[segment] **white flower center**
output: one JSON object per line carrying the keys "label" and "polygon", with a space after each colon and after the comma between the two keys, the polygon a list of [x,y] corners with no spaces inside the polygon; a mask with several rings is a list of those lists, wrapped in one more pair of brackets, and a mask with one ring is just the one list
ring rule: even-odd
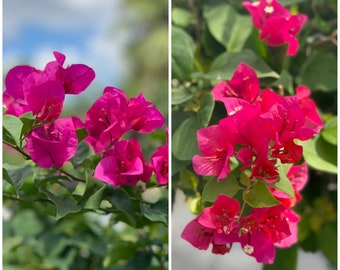
{"label": "white flower center", "polygon": [[266,6],[264,10],[265,12],[269,14],[273,13],[274,9],[272,6]]}
{"label": "white flower center", "polygon": [[243,249],[243,250],[246,254],[251,255],[254,251],[254,247],[248,244],[244,246]]}

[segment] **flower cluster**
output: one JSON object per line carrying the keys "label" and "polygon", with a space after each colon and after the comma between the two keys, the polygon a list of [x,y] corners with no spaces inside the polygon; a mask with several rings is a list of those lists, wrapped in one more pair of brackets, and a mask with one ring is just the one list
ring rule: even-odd
{"label": "flower cluster", "polygon": [[289,10],[285,8],[276,0],[261,0],[254,2],[243,2],[243,6],[248,10],[252,17],[253,25],[260,30],[260,39],[266,41],[268,45],[273,46],[284,45],[282,44],[288,43],[287,55],[296,55],[299,45],[296,35],[299,33],[302,27],[307,20],[306,15],[300,14],[292,15]]}
{"label": "flower cluster", "polygon": [[35,118],[32,128],[25,136],[25,148],[34,162],[42,168],[60,168],[76,154],[79,143],[77,133],[78,129],[86,130],[88,136],[83,140],[93,147],[94,153],[102,153],[102,158],[95,169],[94,176],[101,180],[117,186],[122,185],[134,185],[140,180],[147,182],[154,171],[158,182],[163,184],[168,182],[168,145],[160,146],[152,156],[150,164],[145,161],[141,148],[136,138],[129,140],[119,140],[127,132],[133,130],[139,133],[153,132],[157,128],[161,128],[165,122],[163,115],[141,94],[134,98],[128,99],[123,91],[113,87],[106,87],[103,94],[88,110],[84,124],[78,117],[60,118],[66,94],[80,94],[88,87],[95,77],[95,72],[89,67],[83,64],[74,64],[63,68],[65,55],[54,51],[55,60],[48,63],[42,71],[30,66],[17,66],[10,70],[5,79],[6,90],[2,96],[6,107],[6,113],[18,117],[26,113],[31,112]]}
{"label": "flower cluster", "polygon": [[[167,144],[164,146],[160,146],[152,156],[150,166],[143,157],[142,150],[136,139],[118,141],[127,132],[132,130],[141,133],[153,132],[155,129],[163,126],[165,121],[163,116],[141,93],[135,98],[127,99],[123,91],[113,87],[106,87],[103,94],[92,106],[86,114],[85,127],[89,135],[86,140],[93,148],[96,153],[102,153],[103,157],[97,166],[94,173],[94,177],[117,186],[122,185],[134,185],[140,180],[147,182],[150,178],[152,171],[155,171],[157,181],[162,184],[168,182],[168,167],[167,163],[168,159]],[[159,162],[160,158],[163,162]]]}
{"label": "flower cluster", "polygon": [[[302,156],[303,147],[297,144],[296,140],[307,140],[320,131],[323,126],[322,120],[318,114],[315,103],[309,98],[310,90],[305,86],[297,86],[295,96],[282,96],[269,89],[261,90],[259,81],[254,70],[244,63],[240,63],[230,81],[225,81],[216,85],[212,92],[215,101],[219,101],[224,103],[228,116],[220,120],[218,124],[198,130],[197,135],[199,149],[202,155],[194,155],[193,160],[193,167],[196,174],[205,176],[216,175],[218,181],[227,177],[231,172],[231,158],[238,160],[240,164],[240,169],[248,175],[249,184],[244,191],[244,195],[251,190],[253,185],[259,181],[266,184],[267,189],[277,201],[277,205],[260,208],[253,208],[249,215],[243,215],[239,202],[234,198],[220,194],[212,206],[204,209],[201,215],[187,225],[182,234],[183,238],[199,249],[206,249],[213,243],[213,253],[223,254],[229,251],[234,242],[240,243],[245,253],[254,257],[259,262],[272,264],[275,256],[275,247],[289,247],[297,241],[297,223],[300,217],[291,209],[301,198],[299,192],[306,183],[308,176],[307,164],[292,166],[295,163],[299,162]],[[289,195],[275,187],[274,183],[280,180],[280,170],[283,163],[291,166],[288,172],[286,176],[292,188],[294,195]]]}
{"label": "flower cluster", "polygon": [[216,254],[225,254],[231,250],[233,243],[240,243],[245,253],[256,258],[257,262],[272,264],[275,257],[275,247],[283,248],[292,246],[297,240],[297,223],[301,218],[290,208],[302,199],[299,192],[307,182],[308,176],[307,166],[305,162],[303,164],[291,167],[287,175],[288,179],[292,182],[296,199],[293,199],[281,191],[275,189],[271,189],[273,195],[281,204],[272,207],[254,208],[247,216],[241,216],[241,207],[237,200],[226,195],[220,194],[212,206],[204,209],[204,211],[187,225],[182,233],[182,237],[190,243],[196,248],[205,250],[209,248],[210,244],[213,244],[212,252]]}
{"label": "flower cluster", "polygon": [[[320,131],[323,126],[322,120],[318,114],[315,103],[309,98],[310,90],[305,86],[297,86],[295,96],[281,96],[270,89],[260,90],[259,81],[254,70],[244,63],[240,63],[230,81],[217,84],[212,91],[215,101],[223,101],[229,116],[219,121],[218,125],[213,125],[198,131],[197,138],[200,151],[203,156],[196,155],[193,159],[193,166],[196,173],[200,175],[217,175],[219,179],[226,178],[230,170],[230,159],[233,155],[243,163],[242,169],[251,168],[251,179],[262,179],[270,183],[276,180],[278,176],[276,165],[279,159],[281,163],[297,163],[302,157],[302,147],[295,142],[296,139],[304,141],[309,139]],[[228,134],[227,138],[224,134]]]}

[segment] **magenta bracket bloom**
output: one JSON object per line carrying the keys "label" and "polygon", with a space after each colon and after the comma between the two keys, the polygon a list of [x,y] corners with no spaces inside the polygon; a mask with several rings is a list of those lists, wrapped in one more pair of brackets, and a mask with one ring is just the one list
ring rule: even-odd
{"label": "magenta bracket bloom", "polygon": [[[35,118],[29,131],[23,137],[26,143],[24,149],[28,152],[28,156],[40,167],[46,169],[53,168],[61,170],[64,164],[69,161],[76,155],[79,144],[83,139],[93,148],[94,152],[100,154],[100,160],[94,169],[94,176],[100,180],[111,184],[116,187],[124,185],[135,185],[140,181],[147,183],[154,172],[157,183],[165,185],[168,181],[168,144],[158,147],[151,156],[150,163],[145,160],[137,138],[132,138],[128,140],[121,140],[128,132],[142,134],[154,132],[155,130],[164,126],[165,120],[161,112],[141,94],[136,97],[128,99],[123,91],[117,88],[109,86],[104,89],[102,96],[98,98],[87,112],[85,118],[85,124],[77,117],[59,118],[62,112],[64,100],[67,94],[77,95],[83,92],[94,79],[95,73],[91,68],[83,64],[75,64],[64,67],[65,57],[62,53],[54,52],[55,61],[48,62],[43,71],[29,66],[18,66],[11,69],[5,79],[6,89],[4,93],[4,103],[7,109],[5,113],[19,117],[27,112],[31,112]],[[86,134],[83,138],[78,138],[77,129]]]}
{"label": "magenta bracket bloom", "polygon": [[278,46],[287,43],[288,45],[287,55],[296,55],[299,45],[298,41],[296,37],[307,20],[307,16],[302,14],[293,15],[276,0],[258,0],[260,1],[250,2],[246,1],[242,4],[249,12],[251,14],[254,27],[260,30],[260,39],[265,40],[268,45],[273,46]]}
{"label": "magenta bracket bloom", "polygon": [[[303,149],[297,142],[309,140],[323,128],[323,122],[318,113],[315,103],[309,97],[310,91],[307,87],[302,85],[297,87],[295,96],[282,96],[269,89],[260,89],[259,81],[254,70],[244,63],[240,63],[230,81],[219,82],[211,92],[215,101],[224,103],[228,116],[220,120],[218,124],[209,126],[197,131],[197,137],[198,145],[201,155],[195,155],[192,160],[194,170],[198,175],[211,176],[216,176],[218,182],[232,174],[241,182],[237,187],[242,190],[242,201],[220,193],[211,207],[206,207],[198,217],[188,224],[182,233],[182,237],[197,248],[207,250],[212,243],[212,252],[218,254],[224,254],[230,251],[234,243],[239,243],[246,254],[255,257],[257,262],[273,264],[275,256],[275,247],[289,247],[297,242],[297,224],[300,218],[291,208],[302,199],[300,192],[306,183],[308,176],[308,168],[306,164],[291,166],[301,160]],[[233,171],[230,164],[235,161],[239,164],[237,170]],[[282,187],[282,181],[285,181],[285,188]],[[258,200],[252,199],[258,195]]]}

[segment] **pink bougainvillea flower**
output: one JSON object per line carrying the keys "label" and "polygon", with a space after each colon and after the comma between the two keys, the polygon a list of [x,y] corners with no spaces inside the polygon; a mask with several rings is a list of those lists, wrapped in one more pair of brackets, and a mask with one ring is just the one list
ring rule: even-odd
{"label": "pink bougainvillea flower", "polygon": [[152,169],[146,162],[143,156],[142,151],[137,139],[133,138],[130,140],[125,140],[116,142],[113,147],[109,150],[103,158],[98,164],[96,168],[95,167],[94,177],[100,180],[111,184],[115,186],[130,185],[136,185],[139,180],[144,182],[148,182],[150,178],[152,173]]}
{"label": "pink bougainvillea flower", "polygon": [[233,121],[229,118],[225,118],[223,121],[225,129],[229,130],[228,131],[228,137],[225,137],[224,129],[221,128],[221,125],[215,125],[204,128],[197,131],[197,137],[199,149],[203,156],[195,155],[193,158],[193,167],[195,172],[200,175],[217,175],[219,180],[225,178],[230,171],[230,158],[234,153],[234,149],[233,145],[235,145],[237,141],[237,129]]}
{"label": "pink bougainvillea flower", "polygon": [[311,93],[310,89],[306,86],[305,85],[301,85],[296,88],[296,95],[292,98],[297,98],[299,106],[303,115],[304,115],[305,119],[304,127],[310,129],[316,134],[323,128],[323,122],[317,110],[317,107],[314,101],[311,99],[309,97]]}
{"label": "pink bougainvillea flower", "polygon": [[290,16],[290,14],[289,10],[285,8],[276,0],[260,0],[258,1],[253,2],[249,2],[247,1],[243,2],[243,5],[248,11],[251,14],[252,18],[253,25],[258,29],[262,29],[266,23],[270,18],[277,17],[285,17]]}
{"label": "pink bougainvillea flower", "polygon": [[214,229],[210,229],[201,225],[198,221],[199,217],[197,217],[189,223],[187,225],[183,231],[181,235],[181,237],[187,241],[195,247],[201,250],[207,250],[209,247],[210,243],[212,243],[214,236],[215,231]]}
{"label": "pink bougainvillea flower", "polygon": [[224,195],[219,195],[212,207],[207,208],[197,217],[186,226],[181,236],[190,243],[197,248],[206,250],[211,243],[213,246],[212,252],[218,254],[224,254],[229,251],[234,243],[240,243],[244,252],[253,257],[260,263],[264,263],[269,264],[273,263],[275,256],[275,246],[280,247],[288,247],[297,242],[297,224],[299,217],[291,210],[279,205],[271,207],[257,208],[253,209],[251,213],[246,216],[239,217],[240,207],[236,199],[231,198]]}
{"label": "pink bougainvillea flower", "polygon": [[[241,99],[246,101],[249,103],[253,103],[257,98],[260,92],[260,88],[259,81],[255,72],[252,68],[245,64],[246,63],[241,62],[237,67],[230,81],[224,81],[219,83],[213,88],[212,93],[214,100],[222,101],[224,103],[228,113],[230,115],[239,109],[239,105],[236,101],[242,102],[238,100]],[[230,99],[235,97],[240,99],[238,99]]]}
{"label": "pink bougainvillea flower", "polygon": [[151,159],[151,165],[155,173],[156,179],[159,184],[164,184],[168,183],[168,131],[166,128],[166,144],[163,146],[159,146],[156,151],[152,154]]}
{"label": "pink bougainvillea flower", "polygon": [[3,101],[6,107],[7,107],[6,114],[10,114],[15,116],[19,116],[26,112],[31,111],[31,109],[27,102],[23,89],[23,85],[26,79],[29,75],[33,73],[38,72],[35,68],[28,66],[16,66],[9,71],[6,76],[5,81],[5,85],[6,89],[3,95]]}
{"label": "pink bougainvillea flower", "polygon": [[85,120],[85,126],[89,136],[86,140],[93,147],[95,152],[99,152],[104,150],[121,137],[128,129],[126,112],[127,108],[127,102],[125,94],[122,90],[112,87],[106,87],[102,96],[98,99],[95,102],[87,112]]}
{"label": "pink bougainvillea flower", "polygon": [[260,35],[260,39],[266,40],[267,44],[271,46],[275,46],[284,44],[288,43],[287,55],[296,55],[299,45],[298,38],[297,40],[296,36],[300,31],[303,26],[307,20],[306,16],[302,14],[293,15],[288,17],[278,17],[272,18],[267,21],[263,27]]}
{"label": "pink bougainvillea flower", "polygon": [[261,107],[263,112],[270,112],[273,118],[275,124],[275,128],[278,135],[279,141],[276,145],[273,146],[273,156],[279,158],[284,163],[294,163],[299,161],[302,156],[302,147],[294,142],[294,139],[307,140],[311,138],[315,133],[313,130],[305,126],[305,116],[300,108],[299,102],[296,97],[283,97],[273,92],[272,90],[267,89],[262,91],[262,96]]}
{"label": "pink bougainvillea flower", "polygon": [[6,90],[4,93],[4,102],[7,108],[6,113],[19,116],[26,112],[32,111],[33,115],[37,115],[37,119],[41,121],[52,121],[59,117],[63,106],[65,94],[78,94],[85,90],[95,77],[94,71],[85,65],[81,64],[76,64],[65,68],[62,66],[65,60],[65,55],[58,52],[53,52],[57,61],[52,61],[46,64],[45,69],[42,71],[29,66],[18,66],[10,70],[5,78]]}
{"label": "pink bougainvillea flower", "polygon": [[290,247],[296,243],[297,243],[298,239],[298,227],[297,227],[299,220],[300,222],[300,218],[293,210],[289,209],[284,210],[284,214],[286,218],[286,220],[289,226],[290,235],[275,243],[275,246],[282,248],[285,248]]}
{"label": "pink bougainvillea flower", "polygon": [[146,100],[143,94],[139,94],[136,98],[132,98],[128,100],[127,113],[127,120],[129,124],[129,128],[137,131],[141,133],[153,132],[156,128],[161,128],[164,124],[165,120],[161,112],[155,107],[151,106],[153,103]]}
{"label": "pink bougainvillea flower", "polygon": [[[248,166],[252,166],[251,178],[260,178],[270,182],[276,180],[278,173],[275,167],[275,160],[272,160],[269,152],[270,146],[274,144],[277,140],[277,135],[273,123],[273,119],[270,117],[263,117],[260,108],[257,103],[252,105],[248,104],[238,112],[227,118],[231,118],[238,130],[239,136],[242,140],[241,144],[244,148],[240,149],[237,156],[244,164],[242,168],[243,170]],[[227,129],[224,129],[227,133]]]}
{"label": "pink bougainvillea flower", "polygon": [[52,61],[48,63],[45,67],[44,72],[45,76],[52,80],[58,80],[63,86],[65,94],[79,94],[85,90],[93,80],[95,77],[95,73],[92,68],[91,68],[86,65],[82,64],[73,64],[64,68],[63,65],[66,58],[65,55],[59,52],[53,52],[55,57],[56,61]]}
{"label": "pink bougainvillea flower", "polygon": [[26,136],[26,147],[33,161],[39,166],[43,168],[61,168],[63,164],[74,156],[77,150],[78,145],[78,141],[73,119],[71,118],[59,118],[51,124],[44,125],[34,129]]}
{"label": "pink bougainvillea flower", "polygon": [[[263,208],[254,208],[251,213],[245,217],[241,217],[238,226],[228,234],[220,233],[215,234],[214,243],[222,245],[225,244],[231,244],[236,242],[240,243],[244,252],[249,255],[256,258],[257,262],[269,264],[273,263],[275,256],[275,244],[280,243],[291,236],[289,220],[290,212],[286,212],[286,210],[283,206],[279,205],[278,206]],[[294,218],[291,219],[295,222]]]}
{"label": "pink bougainvillea flower", "polygon": [[213,206],[205,208],[198,220],[200,224],[207,228],[215,229],[219,233],[224,233],[228,234],[234,229],[235,223],[241,208],[239,202],[235,199],[222,194],[220,194],[216,199]]}
{"label": "pink bougainvillea flower", "polygon": [[43,74],[45,73],[36,72],[30,74],[26,79],[23,85],[23,90],[24,94],[33,114],[36,115],[36,118],[41,121],[52,121],[56,119],[60,116],[63,106],[65,95],[64,89],[62,85],[59,81],[55,80],[50,80]]}
{"label": "pink bougainvillea flower", "polygon": [[295,55],[297,52],[299,44],[296,37],[307,19],[305,15],[301,14],[293,15],[276,0],[262,0],[254,2],[243,2],[243,4],[252,16],[253,25],[262,32],[260,34],[260,39],[265,40],[269,46],[275,46],[282,45],[288,43],[287,55]]}

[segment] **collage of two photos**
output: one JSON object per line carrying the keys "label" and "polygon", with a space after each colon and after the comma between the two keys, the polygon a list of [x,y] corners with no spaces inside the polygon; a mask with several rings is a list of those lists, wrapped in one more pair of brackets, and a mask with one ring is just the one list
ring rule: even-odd
{"label": "collage of two photos", "polygon": [[81,0],[4,0],[2,8],[3,20],[3,113],[2,258],[2,269],[7,270],[31,269],[52,270],[82,269],[135,270],[196,269],[269,270],[337,269],[337,0],[171,0]]}

